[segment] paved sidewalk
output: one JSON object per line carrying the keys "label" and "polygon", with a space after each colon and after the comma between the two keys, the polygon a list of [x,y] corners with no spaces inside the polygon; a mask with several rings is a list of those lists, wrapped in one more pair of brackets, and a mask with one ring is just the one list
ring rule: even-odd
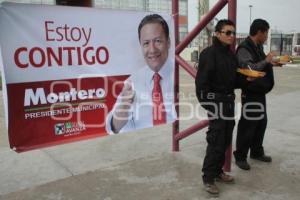
{"label": "paved sidewalk", "polygon": [[[171,134],[171,126],[167,125],[135,132],[128,134],[104,137],[17,154],[9,149],[6,129],[4,128],[3,103],[1,98],[0,106],[0,200],[127,200],[190,200],[211,199],[203,189],[201,178],[201,169],[206,146],[205,129],[185,139],[180,143],[181,151],[176,153],[171,150],[172,139]],[[269,124],[265,140],[266,153],[272,155],[273,159],[272,164],[259,162],[249,159],[252,169],[248,171],[241,170],[232,163],[232,173],[236,178],[236,183],[232,185],[219,184],[221,190],[220,199],[237,200],[243,199],[255,200],[294,200],[299,199],[300,177],[300,107],[299,103],[300,95],[300,68],[275,68],[276,86],[268,97]],[[182,99],[187,96],[192,97],[189,101],[196,105],[197,101],[194,96],[193,80],[186,74],[182,72],[181,83]],[[197,122],[197,119],[181,122],[181,130]],[[187,117],[190,112],[189,107],[181,107],[181,116]]]}

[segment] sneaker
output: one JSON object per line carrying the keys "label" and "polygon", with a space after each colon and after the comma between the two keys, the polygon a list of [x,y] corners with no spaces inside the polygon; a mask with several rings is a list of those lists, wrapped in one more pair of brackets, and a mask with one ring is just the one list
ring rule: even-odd
{"label": "sneaker", "polygon": [[272,162],[272,160],[271,156],[264,155],[260,156],[256,157],[258,156],[251,156],[250,154],[250,158],[264,162]]}
{"label": "sneaker", "polygon": [[212,195],[217,196],[219,195],[219,190],[217,186],[216,187],[215,183],[204,183],[204,185],[206,192],[207,192]]}
{"label": "sneaker", "polygon": [[250,166],[247,161],[247,160],[240,161],[236,160],[236,162],[235,162],[237,166],[241,169],[246,170],[250,170],[251,167]]}
{"label": "sneaker", "polygon": [[231,176],[227,174],[225,174],[224,172],[220,174],[216,179],[216,181],[226,183],[234,183],[234,179],[233,176]]}

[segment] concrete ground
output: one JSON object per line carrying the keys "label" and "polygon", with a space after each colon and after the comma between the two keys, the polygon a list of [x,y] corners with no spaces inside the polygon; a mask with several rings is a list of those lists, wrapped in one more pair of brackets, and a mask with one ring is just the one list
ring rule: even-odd
{"label": "concrete ground", "polygon": [[[27,152],[18,154],[9,149],[7,132],[4,126],[4,120],[3,103],[1,98],[0,105],[0,200],[153,200],[198,200],[211,198],[203,189],[201,178],[201,169],[206,146],[204,129],[180,142],[180,152],[172,152],[172,139],[171,126],[167,125],[122,135],[104,137]],[[244,171],[236,167],[233,161],[231,174],[235,176],[237,182],[232,185],[219,184],[221,192],[219,199],[237,200],[244,199],[255,200],[298,200],[300,195],[300,135],[299,131],[300,125],[300,67],[286,67],[275,69],[276,85],[274,89],[268,96],[268,104],[269,122],[264,145],[267,154],[272,155],[273,163],[263,163],[249,159],[252,169],[248,171]],[[194,84],[192,78],[182,71],[181,76],[181,102],[191,102],[196,107],[197,103],[194,94]],[[195,107],[184,106],[181,109],[181,117],[189,118],[190,113],[195,111]],[[196,118],[181,121],[181,130],[197,122]]]}

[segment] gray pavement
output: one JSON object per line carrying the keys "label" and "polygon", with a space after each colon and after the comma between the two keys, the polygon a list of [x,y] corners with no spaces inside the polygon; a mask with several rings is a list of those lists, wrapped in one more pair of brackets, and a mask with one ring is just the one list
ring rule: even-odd
{"label": "gray pavement", "polygon": [[[180,142],[181,152],[172,152],[171,126],[167,125],[126,134],[92,139],[18,154],[9,149],[6,129],[4,127],[4,120],[3,103],[1,98],[0,106],[0,200],[98,200],[194,200],[211,198],[203,189],[201,178],[202,161],[205,154],[205,129],[198,132]],[[275,69],[276,85],[274,89],[268,96],[268,103],[269,123],[265,141],[266,153],[272,155],[273,160],[271,164],[248,160],[252,167],[250,171],[243,171],[236,167],[232,161],[232,173],[235,177],[237,182],[233,185],[225,185],[219,184],[221,192],[219,199],[236,200],[240,199],[277,200],[294,200],[299,199],[300,191],[300,135],[299,131],[300,125],[300,67],[285,67]],[[189,101],[194,105],[198,105],[194,95],[194,82],[186,73],[181,72],[181,96],[182,102]],[[197,122],[196,118],[188,120],[183,120],[180,127],[183,129]],[[181,116],[186,117],[190,114],[191,108],[184,105],[181,109]]]}

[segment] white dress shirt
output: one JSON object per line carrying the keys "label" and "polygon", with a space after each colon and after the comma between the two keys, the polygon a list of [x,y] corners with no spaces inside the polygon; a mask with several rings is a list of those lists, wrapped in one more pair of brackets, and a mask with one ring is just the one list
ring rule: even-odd
{"label": "white dress shirt", "polygon": [[[153,126],[153,116],[152,112],[153,108],[152,97],[153,84],[154,86],[153,76],[155,72],[151,70],[149,66],[145,66],[129,77],[126,81],[131,81],[135,94],[134,101],[130,109],[129,117],[127,122],[123,128],[118,133],[122,133],[137,129],[139,129]],[[162,89],[163,97],[163,101],[165,106],[167,123],[173,122],[177,117],[174,104],[174,66],[171,61],[167,61],[158,73],[161,77],[160,84]],[[111,124],[113,113],[115,109],[120,102],[119,96],[112,110],[108,115],[106,119],[106,131],[110,134],[114,134],[112,130]]]}

